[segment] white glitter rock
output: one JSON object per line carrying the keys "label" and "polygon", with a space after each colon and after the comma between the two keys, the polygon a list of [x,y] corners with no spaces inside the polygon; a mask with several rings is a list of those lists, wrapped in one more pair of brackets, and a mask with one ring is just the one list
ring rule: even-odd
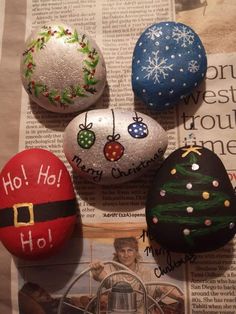
{"label": "white glitter rock", "polygon": [[[114,109],[100,109],[98,110],[93,110],[82,113],[73,119],[68,125],[65,131],[64,140],[64,152],[69,163],[77,174],[95,183],[102,184],[119,184],[136,178],[151,168],[157,167],[167,147],[167,134],[161,126],[152,118],[144,114],[135,111]],[[96,167],[92,166],[96,163]]]}
{"label": "white glitter rock", "polygon": [[92,105],[97,101],[102,94],[106,83],[106,70],[104,60],[102,54],[97,45],[90,37],[74,27],[69,26],[62,23],[51,23],[34,31],[27,40],[21,61],[21,75],[23,84],[31,99],[39,105],[50,111],[61,113],[69,113],[83,110]]}

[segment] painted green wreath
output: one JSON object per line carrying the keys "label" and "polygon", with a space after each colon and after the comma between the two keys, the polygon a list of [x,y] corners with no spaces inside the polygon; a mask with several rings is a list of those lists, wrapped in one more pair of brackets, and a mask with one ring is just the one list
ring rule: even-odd
{"label": "painted green wreath", "polygon": [[[29,48],[23,53],[24,73],[23,72],[24,77],[28,82],[27,90],[31,94],[38,98],[40,94],[44,96],[54,105],[58,105],[64,106],[74,104],[74,98],[79,97],[89,97],[86,93],[95,94],[97,91],[94,85],[98,84],[98,80],[94,77],[99,59],[99,55],[95,48],[91,48],[88,40],[85,35],[79,35],[76,29],[72,32],[68,29],[58,25],[58,30],[53,30],[51,26],[43,26],[37,39],[33,39],[28,45]],[[36,64],[33,57],[34,53],[46,48],[46,43],[54,36],[60,38],[64,37],[66,43],[73,44],[78,43],[80,47],[78,51],[86,55],[87,59],[83,61],[83,71],[84,85],[72,85],[61,90],[53,89],[49,90],[47,85],[32,80],[32,76],[36,67]]]}

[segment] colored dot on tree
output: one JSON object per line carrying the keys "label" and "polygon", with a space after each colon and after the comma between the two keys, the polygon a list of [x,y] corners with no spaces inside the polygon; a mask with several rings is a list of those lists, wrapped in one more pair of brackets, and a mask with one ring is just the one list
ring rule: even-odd
{"label": "colored dot on tree", "polygon": [[209,219],[206,219],[204,223],[206,226],[210,226],[212,223],[213,222]]}
{"label": "colored dot on tree", "polygon": [[192,184],[191,183],[187,183],[186,188],[190,190],[191,188],[192,190]]}
{"label": "colored dot on tree", "polygon": [[192,166],[192,170],[195,171],[199,169],[199,165],[195,163],[193,163]]}
{"label": "colored dot on tree", "polygon": [[227,207],[231,206],[230,205],[230,201],[229,200],[225,200],[224,202],[224,206]]}
{"label": "colored dot on tree", "polygon": [[189,207],[191,206],[187,207],[186,209],[188,213],[192,213],[194,209],[192,208],[194,207]]}
{"label": "colored dot on tree", "polygon": [[183,232],[184,235],[187,236],[190,234],[190,230],[188,229],[184,229]]}
{"label": "colored dot on tree", "polygon": [[207,200],[207,198],[208,200],[210,196],[209,192],[204,191],[202,194],[203,199]]}
{"label": "colored dot on tree", "polygon": [[216,180],[215,179],[212,183],[212,184],[214,187],[218,187],[219,186],[219,182]]}
{"label": "colored dot on tree", "polygon": [[158,219],[155,215],[152,220],[154,224],[158,223]]}
{"label": "colored dot on tree", "polygon": [[177,173],[175,172],[177,172],[175,168],[171,170],[171,174],[173,175]]}
{"label": "colored dot on tree", "polygon": [[166,195],[166,191],[165,190],[161,190],[160,193],[161,196],[165,196]]}

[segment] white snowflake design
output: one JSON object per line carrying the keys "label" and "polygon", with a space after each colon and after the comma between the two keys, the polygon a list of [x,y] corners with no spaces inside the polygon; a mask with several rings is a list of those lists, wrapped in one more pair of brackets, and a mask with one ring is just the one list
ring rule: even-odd
{"label": "white snowflake design", "polygon": [[162,31],[162,27],[161,27],[154,26],[150,28],[145,34],[149,38],[152,40],[156,40],[155,39],[160,37],[163,33]]}
{"label": "white snowflake design", "polygon": [[189,45],[193,44],[194,40],[194,33],[185,26],[180,27],[176,26],[173,29],[172,33],[172,37],[177,43],[181,43],[181,47],[187,47],[187,45]]}
{"label": "white snowflake design", "polygon": [[152,78],[154,80],[154,84],[156,84],[156,82],[160,83],[160,78],[161,76],[164,80],[169,75],[168,72],[168,71],[172,71],[173,64],[168,65],[167,63],[168,59],[162,58],[161,59],[158,55],[159,53],[159,49],[158,51],[152,53],[153,56],[148,58],[147,63],[148,61],[148,66],[142,66],[141,71],[145,71],[148,73],[143,77],[145,78],[149,79],[148,80]]}
{"label": "white snowflake design", "polygon": [[189,72],[195,73],[198,72],[199,68],[200,68],[197,61],[195,60],[191,60],[188,64],[188,68]]}

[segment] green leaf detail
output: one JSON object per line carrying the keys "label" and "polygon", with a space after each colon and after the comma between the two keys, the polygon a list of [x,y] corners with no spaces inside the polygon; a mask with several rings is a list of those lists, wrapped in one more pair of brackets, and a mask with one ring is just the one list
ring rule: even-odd
{"label": "green leaf detail", "polygon": [[34,38],[28,45],[28,47],[32,47],[35,46],[35,45],[37,42],[36,38],[35,40]]}
{"label": "green leaf detail", "polygon": [[86,85],[93,85],[97,84],[98,80],[94,78],[89,74],[88,75],[87,70],[84,75],[84,79],[86,83]]}
{"label": "green leaf detail", "polygon": [[61,96],[61,103],[66,104],[64,103],[72,104],[74,103],[72,99],[71,99],[69,94],[67,90],[65,89],[66,90],[62,91]]}
{"label": "green leaf detail", "polygon": [[84,63],[89,67],[93,69],[96,68],[97,65],[99,61],[99,57],[97,55],[97,58],[93,61],[84,60]]}
{"label": "green leaf detail", "polygon": [[39,35],[43,37],[46,37],[48,34],[48,30],[46,31],[40,32]]}
{"label": "green leaf detail", "polygon": [[48,97],[49,101],[53,104],[55,104],[55,100],[54,99],[57,94],[57,91],[55,90],[51,90]]}
{"label": "green leaf detail", "polygon": [[79,38],[77,30],[75,28],[74,33],[73,35],[77,42],[78,40],[79,42]]}
{"label": "green leaf detail", "polygon": [[59,38],[62,37],[66,35],[66,29],[65,31],[64,27],[60,26],[58,26],[59,30],[57,33],[57,36],[55,37]]}
{"label": "green leaf detail", "polygon": [[43,92],[45,90],[45,86],[41,84],[35,84],[34,89],[34,93],[35,97],[37,97],[38,99],[39,94]]}
{"label": "green leaf detail", "polygon": [[79,42],[79,39],[78,34],[76,30],[74,30],[74,32],[66,42],[68,43],[72,43]]}
{"label": "green leaf detail", "polygon": [[87,97],[86,93],[85,95],[85,90],[78,85],[79,86],[75,86],[74,88],[74,91],[76,95],[76,96],[83,97]]}
{"label": "green leaf detail", "polygon": [[33,57],[31,53],[29,52],[28,52],[25,57],[23,61],[25,63],[23,64],[30,63],[31,62],[32,64],[33,60]]}
{"label": "green leaf detail", "polygon": [[24,74],[25,78],[30,79],[31,79],[31,75],[33,74],[33,68],[26,68],[24,72]]}
{"label": "green leaf detail", "polygon": [[45,43],[49,41],[50,40],[52,36],[51,34],[52,33],[48,34],[45,36],[45,40],[44,41]]}
{"label": "green leaf detail", "polygon": [[93,87],[89,87],[85,89],[87,90],[86,91],[92,94],[94,94],[98,91]]}
{"label": "green leaf detail", "polygon": [[84,54],[86,54],[90,52],[90,50],[87,44],[85,47],[81,48],[78,49],[78,51]]}

